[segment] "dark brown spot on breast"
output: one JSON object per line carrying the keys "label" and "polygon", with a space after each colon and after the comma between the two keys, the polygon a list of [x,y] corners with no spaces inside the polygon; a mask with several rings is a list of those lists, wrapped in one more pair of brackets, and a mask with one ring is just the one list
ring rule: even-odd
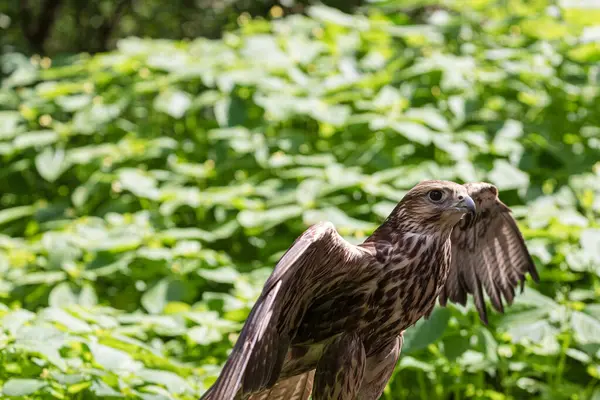
{"label": "dark brown spot on breast", "polygon": [[372,321],[376,319],[377,313],[373,308],[366,313],[364,317],[366,321]]}
{"label": "dark brown spot on breast", "polygon": [[400,290],[400,286],[398,285],[394,286],[393,286],[385,293],[386,297],[394,298],[397,297],[398,294]]}
{"label": "dark brown spot on breast", "polygon": [[383,284],[384,283],[380,283],[377,289],[373,295],[373,300],[372,300],[375,305],[379,304],[382,300],[385,294],[385,290]]}

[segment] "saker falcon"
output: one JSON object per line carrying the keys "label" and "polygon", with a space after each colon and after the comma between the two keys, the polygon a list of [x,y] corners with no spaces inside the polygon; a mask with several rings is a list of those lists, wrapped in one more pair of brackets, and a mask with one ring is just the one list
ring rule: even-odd
{"label": "saker falcon", "polygon": [[342,238],[331,223],[324,222],[311,226],[300,236],[280,259],[248,317],[237,341],[216,382],[201,399],[209,400],[307,400],[312,393],[312,400],[375,400],[381,396],[400,355],[404,330],[432,312],[437,298],[444,307],[448,300],[465,305],[468,293],[472,295],[481,319],[487,323],[484,289],[496,311],[503,312],[503,299],[511,305],[519,283],[522,291],[526,273],[539,280],[534,264],[509,208],[499,200],[496,187],[487,183],[470,183],[462,185],[453,182],[432,180],[419,183],[407,193],[382,225],[359,246],[352,245]]}

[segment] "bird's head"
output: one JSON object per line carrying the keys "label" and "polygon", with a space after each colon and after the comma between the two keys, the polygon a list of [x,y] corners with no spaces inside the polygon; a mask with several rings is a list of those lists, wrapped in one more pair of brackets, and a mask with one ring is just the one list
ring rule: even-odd
{"label": "bird's head", "polygon": [[475,202],[469,195],[466,187],[450,181],[428,180],[418,184],[409,191],[403,198],[395,211],[401,215],[396,216],[401,220],[410,223],[410,229],[414,231],[448,229],[454,227],[463,216],[468,213],[475,214],[476,208]]}

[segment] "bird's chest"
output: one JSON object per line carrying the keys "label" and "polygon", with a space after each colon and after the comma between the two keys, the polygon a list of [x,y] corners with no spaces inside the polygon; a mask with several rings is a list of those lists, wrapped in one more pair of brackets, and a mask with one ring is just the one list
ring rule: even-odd
{"label": "bird's chest", "polygon": [[424,242],[418,251],[406,252],[398,252],[390,256],[386,264],[382,267],[369,303],[368,309],[364,318],[365,333],[374,340],[380,340],[389,336],[395,336],[410,326],[433,309],[437,298],[446,280],[450,263],[450,242],[434,243]]}

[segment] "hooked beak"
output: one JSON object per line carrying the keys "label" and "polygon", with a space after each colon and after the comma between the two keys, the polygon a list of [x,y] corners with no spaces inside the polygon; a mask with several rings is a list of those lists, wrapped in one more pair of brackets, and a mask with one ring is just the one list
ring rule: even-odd
{"label": "hooked beak", "polygon": [[474,202],[472,198],[469,196],[465,196],[465,197],[453,205],[459,211],[465,213],[469,213],[472,215],[474,215],[476,211],[476,207]]}

